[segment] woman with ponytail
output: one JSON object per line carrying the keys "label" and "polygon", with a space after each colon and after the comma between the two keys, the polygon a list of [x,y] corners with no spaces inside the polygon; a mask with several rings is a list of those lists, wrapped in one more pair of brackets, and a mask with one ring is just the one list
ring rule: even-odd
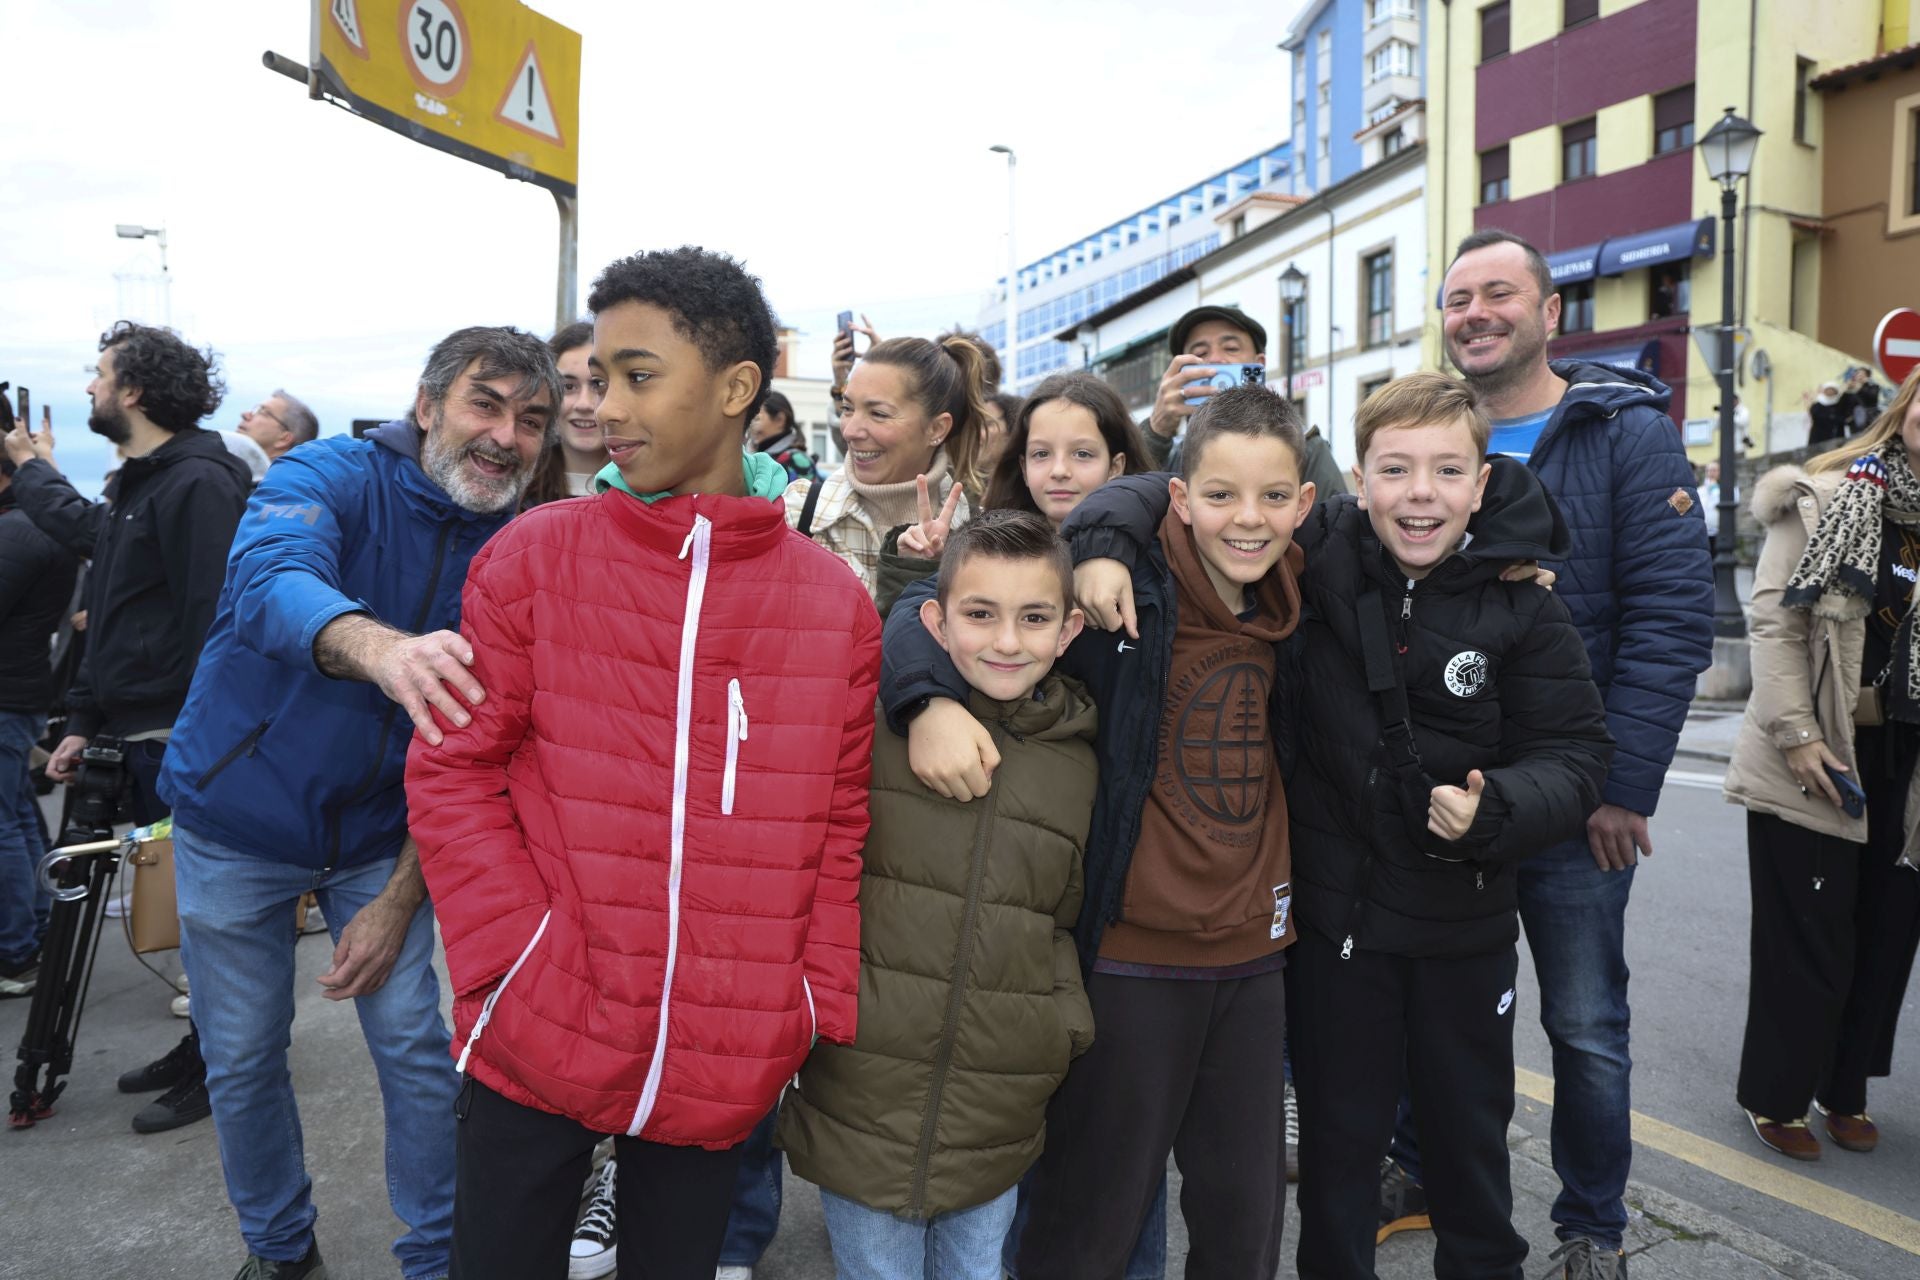
{"label": "woman with ponytail", "polygon": [[1889,1074],[1893,1039],[1920,932],[1920,799],[1914,792],[1920,752],[1920,635],[1913,612],[1920,560],[1920,372],[1914,373],[1868,432],[1806,465],[1774,469],[1756,484],[1753,511],[1767,531],[1750,602],[1753,691],[1725,781],[1726,798],[1747,808],[1752,926],[1748,1015],[1736,1095],[1761,1143],[1794,1159],[1818,1160],[1822,1146],[1809,1124],[1809,1106],[1819,1113],[1828,1139],[1851,1152],[1873,1150],[1879,1134],[1865,1110],[1868,1079]]}
{"label": "woman with ponytail", "polygon": [[883,616],[903,585],[934,572],[948,532],[969,519],[973,511],[965,493],[984,487],[978,468],[988,392],[986,349],[967,337],[952,334],[939,343],[919,338],[894,338],[875,344],[856,364],[847,380],[841,424],[848,456],[841,470],[821,481],[797,480],[786,492],[788,523],[841,556],[867,586]]}

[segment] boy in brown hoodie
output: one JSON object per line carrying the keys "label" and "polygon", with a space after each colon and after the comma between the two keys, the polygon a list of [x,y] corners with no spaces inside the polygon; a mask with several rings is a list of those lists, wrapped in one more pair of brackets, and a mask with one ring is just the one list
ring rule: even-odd
{"label": "boy in brown hoodie", "polygon": [[[1290,637],[1299,621],[1298,555],[1291,536],[1313,505],[1314,487],[1304,481],[1302,436],[1292,405],[1261,387],[1217,394],[1191,420],[1182,476],[1169,480],[1172,509],[1132,573],[1137,623],[1124,634],[1087,632],[1067,651],[1060,668],[1084,681],[1100,709],[1100,787],[1086,853],[1086,897],[1075,932],[1098,1036],[1054,1098],[1014,1270],[1021,1280],[1119,1275],[1173,1153],[1181,1169],[1190,1266],[1205,1274],[1271,1277],[1278,1264],[1284,1206],[1283,964],[1294,933],[1280,728],[1295,692]],[[936,651],[908,656],[894,639],[918,620],[899,607],[890,618],[881,696],[896,724],[907,721],[914,772],[947,795],[978,794],[971,771],[997,762],[961,703],[965,688]],[[1105,526],[1078,529],[1067,523],[1078,560],[1104,556]]]}

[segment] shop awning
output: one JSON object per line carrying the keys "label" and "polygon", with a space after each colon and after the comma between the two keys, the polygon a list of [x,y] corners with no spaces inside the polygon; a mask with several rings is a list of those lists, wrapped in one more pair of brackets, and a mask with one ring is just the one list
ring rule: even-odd
{"label": "shop awning", "polygon": [[1603,245],[1597,243],[1578,248],[1545,255],[1553,284],[1557,286],[1593,280],[1597,273],[1597,264]]}
{"label": "shop awning", "polygon": [[1616,276],[1630,271],[1688,259],[1696,256],[1711,257],[1715,250],[1714,219],[1705,218],[1650,231],[1610,238],[1603,242],[1599,250],[1598,275]]}
{"label": "shop awning", "polygon": [[1633,345],[1563,353],[1555,357],[1607,365],[1659,376],[1659,343],[1657,339],[1650,339]]}

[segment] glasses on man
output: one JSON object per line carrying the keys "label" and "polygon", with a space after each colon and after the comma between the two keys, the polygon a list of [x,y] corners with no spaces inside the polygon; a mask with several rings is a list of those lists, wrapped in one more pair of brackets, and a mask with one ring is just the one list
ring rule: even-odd
{"label": "glasses on man", "polygon": [[292,431],[290,425],[281,417],[270,409],[266,403],[261,403],[248,412],[244,416],[250,418],[254,416],[265,416],[276,423],[284,430]]}

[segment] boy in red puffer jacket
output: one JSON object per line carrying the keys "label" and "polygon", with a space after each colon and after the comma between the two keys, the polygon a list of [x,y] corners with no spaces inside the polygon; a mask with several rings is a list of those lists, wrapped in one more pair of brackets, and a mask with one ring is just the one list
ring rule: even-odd
{"label": "boy in red puffer jacket", "polygon": [[786,473],[767,456],[741,454],[744,427],[764,397],[777,350],[772,317],[756,280],[726,256],[688,248],[620,259],[595,281],[592,373],[611,461],[590,499],[539,507],[510,524],[474,558],[463,597],[463,624],[487,698],[435,748],[416,738],[407,769],[410,822],[443,933],[454,991],[460,1094],[452,1274],[466,1280],[561,1276],[593,1145],[616,1135],[619,1275],[709,1280],[717,1263],[742,1143],[819,1037],[845,1044],[854,1039],[859,959],[858,899],[879,656],[879,621],[861,584],[837,558],[787,528],[780,500]]}

